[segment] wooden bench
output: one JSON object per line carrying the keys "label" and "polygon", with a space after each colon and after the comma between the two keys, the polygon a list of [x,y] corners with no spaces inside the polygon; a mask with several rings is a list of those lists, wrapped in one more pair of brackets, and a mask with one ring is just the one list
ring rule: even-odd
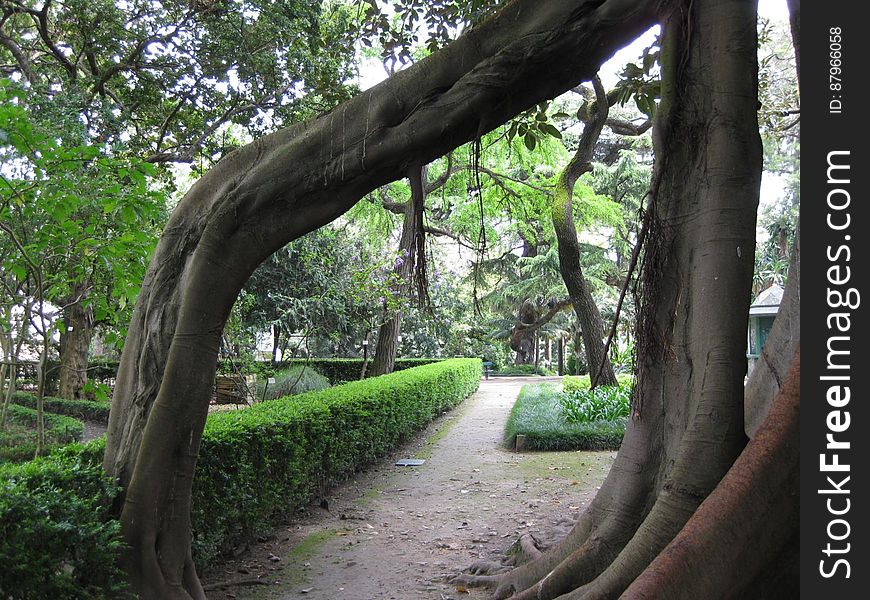
{"label": "wooden bench", "polygon": [[238,405],[247,405],[249,396],[248,387],[244,377],[238,375],[234,376],[218,375],[215,381],[215,388],[214,403],[221,405],[233,404]]}

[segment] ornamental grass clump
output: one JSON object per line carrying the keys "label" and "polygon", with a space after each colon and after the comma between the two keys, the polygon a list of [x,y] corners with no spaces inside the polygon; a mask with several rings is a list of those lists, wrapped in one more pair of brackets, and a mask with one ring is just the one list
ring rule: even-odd
{"label": "ornamental grass clump", "polygon": [[290,395],[323,390],[330,387],[330,381],[314,369],[305,365],[295,365],[278,371],[274,375],[274,382],[268,383],[268,378],[258,383],[257,400],[271,400]]}
{"label": "ornamental grass clump", "polygon": [[630,400],[631,392],[630,388],[601,386],[595,389],[579,389],[560,392],[557,397],[566,421],[573,423],[588,423],[598,421],[611,421],[629,416],[630,410]]}

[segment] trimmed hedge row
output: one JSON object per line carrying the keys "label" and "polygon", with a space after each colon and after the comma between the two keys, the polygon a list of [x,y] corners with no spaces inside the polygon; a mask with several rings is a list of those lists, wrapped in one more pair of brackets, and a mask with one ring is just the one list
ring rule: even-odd
{"label": "trimmed hedge row", "polygon": [[[340,383],[358,380],[362,369],[362,358],[313,358],[311,359],[295,359],[282,361],[275,365],[268,361],[257,361],[250,370],[260,377],[271,377],[278,371],[297,365],[306,365],[323,375],[334,385]],[[398,371],[442,361],[446,359],[432,358],[397,358],[394,371]],[[221,373],[233,373],[233,365],[228,361],[221,361],[219,368]],[[368,367],[370,374],[371,360]]]}
{"label": "trimmed hedge row", "polygon": [[[45,437],[45,446],[49,447],[67,444],[81,440],[84,430],[84,426],[82,422],[67,416],[51,414],[46,411],[44,415]],[[36,449],[36,432],[27,432],[26,437],[22,438],[18,436],[12,438],[0,432],[0,461],[18,461],[27,460],[35,455]],[[8,421],[32,428],[36,428],[37,416],[37,411],[17,404],[9,404],[7,416]]]}
{"label": "trimmed hedge row", "polygon": [[[380,457],[435,416],[456,405],[478,388],[481,374],[480,359],[454,359],[367,380],[262,403],[243,410],[210,414],[203,436],[193,492],[193,550],[199,569],[223,552],[244,541],[278,517],[308,503],[332,484]],[[116,597],[120,575],[114,565],[120,542],[117,523],[108,512],[116,490],[102,475],[103,438],[84,445],[72,445],[55,452],[52,456],[20,465],[0,466],[0,564],[13,565],[13,569],[0,569],[0,598],[83,598]]]}
{"label": "trimmed hedge row", "polygon": [[[109,403],[86,400],[70,400],[48,396],[44,398],[44,412],[73,417],[77,419],[99,422],[104,424],[108,423],[110,407]],[[27,408],[36,409],[36,395],[26,392],[14,392],[13,397],[13,403]]]}
{"label": "trimmed hedge row", "polygon": [[199,566],[209,563],[218,555],[251,536],[279,515],[289,513],[313,499],[332,484],[382,456],[441,412],[453,407],[478,388],[482,362],[478,359],[451,359],[384,376],[262,403],[244,410],[215,413],[210,416],[204,432],[193,493],[194,555]]}
{"label": "trimmed hedge row", "polygon": [[598,421],[583,423],[570,423],[566,421],[561,405],[557,397],[558,388],[550,384],[529,384],[522,388],[507,421],[504,442],[509,447],[515,446],[517,434],[525,435],[524,450],[537,451],[582,450],[613,450],[618,449],[623,439],[626,423],[624,418],[611,421]]}

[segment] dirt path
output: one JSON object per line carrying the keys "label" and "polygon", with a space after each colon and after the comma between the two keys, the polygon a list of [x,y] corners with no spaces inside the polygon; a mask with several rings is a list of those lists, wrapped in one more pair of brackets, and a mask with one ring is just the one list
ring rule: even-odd
{"label": "dirt path", "polygon": [[[284,526],[237,559],[211,570],[204,578],[210,599],[412,600],[417,598],[437,600],[486,597],[485,593],[474,589],[467,593],[448,584],[444,578],[481,559],[498,560],[522,533],[531,533],[541,540],[561,535],[592,497],[609,469],[615,452],[514,453],[500,446],[505,422],[522,384],[543,378],[500,378],[482,382],[479,391],[454,412],[442,418],[379,465],[333,491],[326,509],[313,507],[296,522]],[[424,458],[425,464],[419,467],[398,467],[393,464],[397,458]],[[245,580],[245,585],[215,588],[217,582]]]}

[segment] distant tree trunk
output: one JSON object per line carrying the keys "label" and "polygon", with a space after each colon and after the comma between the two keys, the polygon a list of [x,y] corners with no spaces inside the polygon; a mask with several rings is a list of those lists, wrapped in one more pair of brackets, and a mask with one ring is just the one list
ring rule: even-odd
{"label": "distant tree trunk", "polygon": [[66,330],[60,358],[60,367],[59,396],[68,399],[81,399],[85,397],[84,390],[87,381],[87,371],[89,350],[94,331],[93,310],[85,305],[86,294],[91,282],[86,281],[74,284],[70,301],[63,314]]}
{"label": "distant tree trunk", "polygon": [[535,361],[535,343],[537,328],[532,327],[540,318],[540,312],[535,302],[529,299],[525,299],[521,305],[518,317],[518,322],[511,332],[510,346],[515,352],[515,365],[532,365]]}
{"label": "distant tree trunk", "polygon": [[[424,185],[427,170],[425,167],[418,169],[413,167],[417,172],[409,177],[412,193],[409,206],[405,210],[399,246],[399,253],[394,271],[397,283],[391,291],[396,301],[400,303],[407,300],[411,287],[411,282],[418,257],[417,248],[420,236],[425,235],[421,227],[425,201]],[[402,307],[392,308],[384,301],[384,321],[379,329],[378,337],[371,369],[372,376],[379,376],[393,372],[398,351],[398,338],[401,331]]]}
{"label": "distant tree trunk", "polygon": [[190,553],[191,486],[217,364],[222,330],[242,286],[262,261],[290,241],[339,217],[368,192],[406,175],[411,164],[422,165],[487,132],[523,111],[565,91],[591,75],[613,52],[650,27],[655,20],[654,6],[640,1],[513,0],[496,15],[467,30],[460,39],[320,117],[275,132],[229,154],[195,184],[176,207],[154,253],[139,294],[121,359],[110,419],[103,466],[122,483],[120,527],[127,545],[123,562],[133,591],[145,600],[205,599]]}
{"label": "distant tree trunk", "polygon": [[271,362],[273,367],[277,366],[278,362],[278,355],[280,347],[280,339],[281,341],[280,329],[277,324],[273,324],[272,327],[273,338],[272,349],[272,355]]}
{"label": "distant tree trunk", "polygon": [[591,161],[595,145],[607,119],[609,104],[601,83],[597,76],[594,80],[597,98],[592,119],[586,124],[576,153],[559,177],[552,205],[552,218],[558,245],[559,269],[575,311],[582,335],[592,385],[616,386],[617,382],[609,357],[604,354],[604,324],[583,272],[580,259],[581,251],[573,216],[573,190],[578,177],[592,169]]}

